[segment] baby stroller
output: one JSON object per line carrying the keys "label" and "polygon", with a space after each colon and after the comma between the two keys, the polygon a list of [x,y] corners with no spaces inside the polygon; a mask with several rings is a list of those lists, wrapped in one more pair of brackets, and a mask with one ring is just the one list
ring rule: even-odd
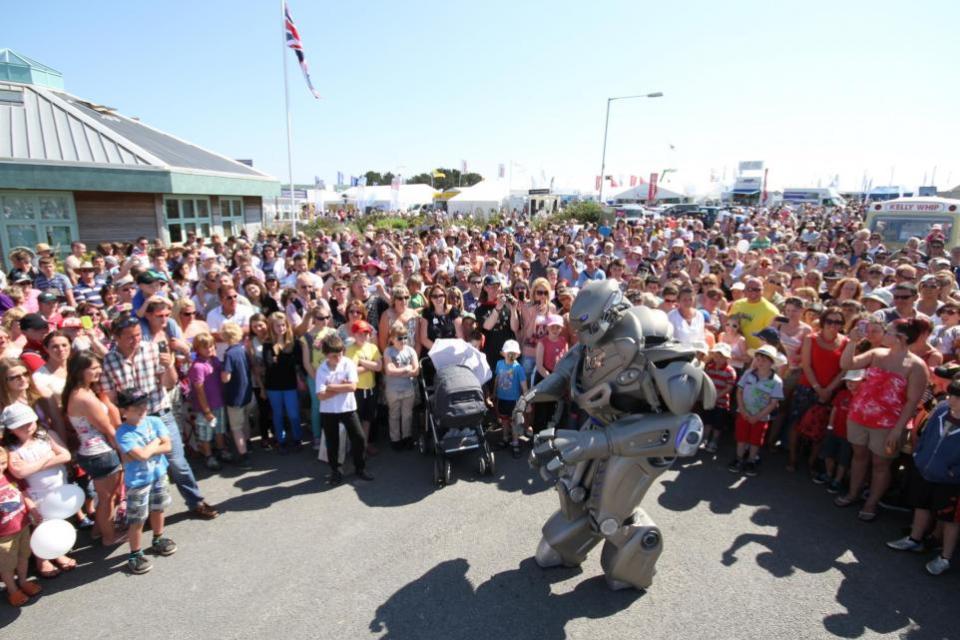
{"label": "baby stroller", "polygon": [[424,429],[418,440],[418,449],[424,454],[434,452],[434,481],[440,488],[450,483],[452,472],[451,456],[476,451],[478,468],[480,474],[493,474],[495,467],[494,455],[487,442],[483,423],[487,412],[482,386],[484,371],[476,366],[476,355],[483,361],[487,380],[491,376],[482,355],[462,340],[437,340],[428,356],[436,370],[429,384],[422,374],[419,380],[423,394],[425,409]]}

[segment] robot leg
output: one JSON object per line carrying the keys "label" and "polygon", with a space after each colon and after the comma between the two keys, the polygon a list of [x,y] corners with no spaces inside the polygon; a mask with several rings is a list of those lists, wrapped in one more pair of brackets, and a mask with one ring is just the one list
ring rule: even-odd
{"label": "robot leg", "polygon": [[591,528],[589,515],[584,513],[574,520],[568,520],[561,511],[556,511],[541,529],[543,534],[536,552],[535,559],[540,567],[545,568],[560,566],[579,566],[586,558],[591,549],[600,542],[601,536]]}
{"label": "robot leg", "polygon": [[601,530],[606,539],[601,556],[601,563],[608,586],[615,590],[633,588],[644,590],[650,587],[656,572],[655,566],[663,547],[661,531],[643,510],[638,510],[629,524],[625,524],[608,533]]}

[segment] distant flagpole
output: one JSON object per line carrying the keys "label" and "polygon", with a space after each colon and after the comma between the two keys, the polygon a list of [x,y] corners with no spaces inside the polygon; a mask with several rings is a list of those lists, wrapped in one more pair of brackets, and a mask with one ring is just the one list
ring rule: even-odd
{"label": "distant flagpole", "polygon": [[286,4],[286,0],[281,0],[281,14],[282,18],[281,23],[282,45],[281,49],[282,55],[284,87],[285,93],[285,104],[288,174],[290,203],[291,213],[292,229],[291,233],[295,238],[297,231],[297,218],[295,210],[293,174],[292,171],[292,153],[291,122],[289,102],[289,94],[287,62],[287,53]]}

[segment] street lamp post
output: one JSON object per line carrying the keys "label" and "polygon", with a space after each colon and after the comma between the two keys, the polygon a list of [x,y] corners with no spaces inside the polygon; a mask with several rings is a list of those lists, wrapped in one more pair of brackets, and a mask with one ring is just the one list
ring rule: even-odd
{"label": "street lamp post", "polygon": [[607,101],[605,125],[604,131],[602,160],[600,177],[599,200],[599,204],[603,207],[603,190],[605,179],[605,161],[609,121],[610,107],[611,102],[617,100],[621,100],[643,98],[656,98],[664,96],[662,92],[652,92],[654,93],[641,94],[628,96],[610,97]]}

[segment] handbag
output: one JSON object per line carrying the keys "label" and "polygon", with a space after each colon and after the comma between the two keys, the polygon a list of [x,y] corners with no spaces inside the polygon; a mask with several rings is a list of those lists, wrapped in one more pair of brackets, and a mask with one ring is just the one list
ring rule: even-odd
{"label": "handbag", "polygon": [[826,404],[817,403],[808,409],[804,414],[797,426],[797,431],[800,436],[805,438],[814,442],[819,442],[825,437],[830,416],[831,410],[831,406]]}

